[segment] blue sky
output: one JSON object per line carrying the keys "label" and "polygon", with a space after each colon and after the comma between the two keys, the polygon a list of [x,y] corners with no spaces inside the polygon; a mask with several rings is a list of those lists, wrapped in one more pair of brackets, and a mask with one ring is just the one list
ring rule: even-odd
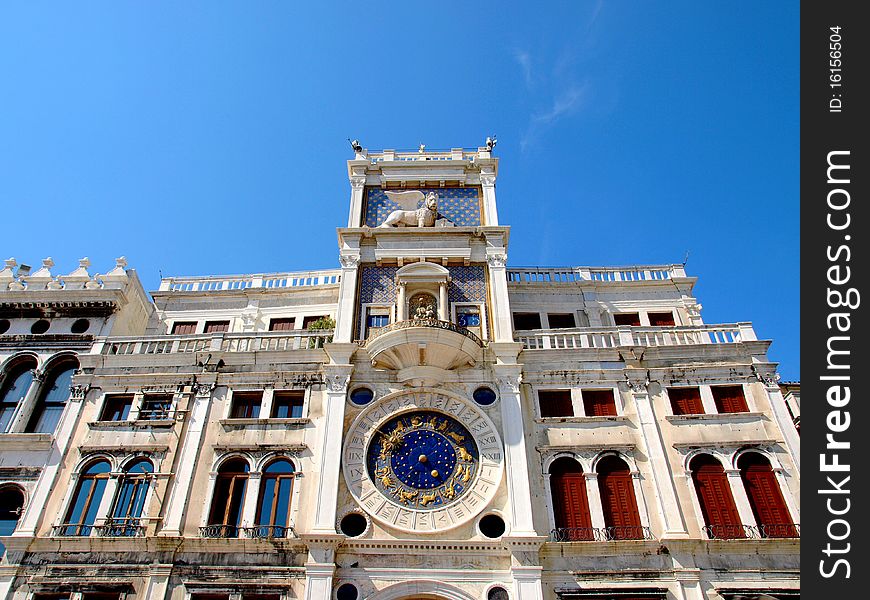
{"label": "blue sky", "polygon": [[368,149],[474,147],[496,132],[501,163],[497,189],[502,223],[513,225],[509,261],[512,265],[618,265],[681,262],[689,250],[688,272],[701,278],[696,290],[707,323],[753,321],[760,337],[775,340],[770,352],[785,379],[799,379],[799,25],[798,2],[597,2],[592,0],[557,3],[331,3],[329,7],[289,2],[165,2],[3,3],[0,9],[0,195],[4,217],[0,253],[35,266],[52,255],[57,275],[72,271],[82,255],[92,258],[92,272],[106,272],[116,256],[126,255],[148,289],[156,289],[160,276],[333,268],[338,263],[334,228],[345,224],[349,194],[345,162],[352,155],[345,138],[358,137]]}

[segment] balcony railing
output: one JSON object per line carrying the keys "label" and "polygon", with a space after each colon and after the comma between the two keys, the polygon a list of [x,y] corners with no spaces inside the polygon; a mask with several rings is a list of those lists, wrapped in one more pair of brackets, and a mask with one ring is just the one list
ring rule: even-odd
{"label": "balcony railing", "polygon": [[253,288],[297,288],[338,284],[340,280],[340,269],[314,271],[222,276],[187,277],[170,277],[162,279],[159,290],[166,291],[201,292],[210,291],[237,290]]}
{"label": "balcony railing", "polygon": [[515,334],[515,340],[522,343],[525,350],[603,348],[612,348],[622,346],[644,346],[648,347],[723,344],[736,343],[757,340],[756,335],[750,323],[736,324],[665,327],[632,327],[584,328],[520,331]]}
{"label": "balcony railing", "polygon": [[638,540],[651,540],[655,539],[647,526],[611,526],[610,527],[566,528],[556,528],[550,531],[550,540],[556,542],[593,541]]}
{"label": "balcony railing", "polygon": [[228,539],[233,538],[239,538],[240,528],[239,526],[229,525],[209,525],[199,527],[200,537],[207,538],[224,538]]}
{"label": "balcony railing", "polygon": [[186,335],[172,335],[129,338],[104,338],[95,345],[95,350],[104,355],[149,355],[202,352],[207,351],[241,352],[285,351],[323,348],[324,344],[332,341],[333,332],[329,330],[300,330],[289,332],[230,333]]}
{"label": "balcony railing", "polygon": [[742,525],[708,525],[703,527],[703,530],[709,539],[758,539],[781,538],[800,538],[800,524],[763,524],[758,526]]}
{"label": "balcony railing", "polygon": [[475,334],[464,327],[448,321],[443,321],[436,319],[410,319],[393,323],[375,330],[371,331],[366,342],[392,331],[414,328],[436,328],[455,332],[469,338],[482,347],[484,342]]}
{"label": "balcony railing", "polygon": [[295,534],[292,528],[288,526],[266,525],[259,525],[257,526],[241,528],[245,537],[255,539],[264,539],[285,538],[294,537]]}
{"label": "balcony railing", "polygon": [[507,269],[508,283],[567,283],[585,281],[619,282],[638,281],[659,281],[672,279],[676,277],[686,277],[684,266],[679,264],[619,267],[515,267]]}
{"label": "balcony railing", "polygon": [[52,536],[61,537],[86,537],[90,536],[95,526],[91,524],[73,523],[67,523],[52,527]]}
{"label": "balcony railing", "polygon": [[143,536],[145,532],[145,528],[139,519],[135,518],[125,519],[121,518],[119,519],[109,519],[102,525],[97,527],[97,535],[103,537],[139,537]]}

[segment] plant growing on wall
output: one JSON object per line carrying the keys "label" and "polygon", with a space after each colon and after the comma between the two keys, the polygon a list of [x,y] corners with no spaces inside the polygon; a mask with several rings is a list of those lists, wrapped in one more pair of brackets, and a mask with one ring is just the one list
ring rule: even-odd
{"label": "plant growing on wall", "polygon": [[[324,330],[332,331],[335,327],[335,320],[328,316],[324,316],[310,323],[307,327],[309,331]],[[311,349],[319,347],[322,347],[322,343],[332,341],[332,336],[330,335],[324,338],[319,337],[311,337],[308,341],[308,348]]]}

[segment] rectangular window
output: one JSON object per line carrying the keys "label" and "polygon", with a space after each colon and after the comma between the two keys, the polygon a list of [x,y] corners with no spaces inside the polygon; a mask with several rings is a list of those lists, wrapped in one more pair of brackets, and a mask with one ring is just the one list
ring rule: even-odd
{"label": "rectangular window", "polygon": [[129,415],[133,400],[133,394],[122,394],[120,395],[107,395],[105,401],[99,421],[124,421],[128,420]]}
{"label": "rectangular window", "polygon": [[672,405],[672,410],[674,415],[680,415],[703,414],[704,411],[699,388],[695,387],[682,387],[674,388],[668,387],[667,393]]}
{"label": "rectangular window", "polygon": [[670,312],[652,312],[648,313],[649,322],[651,326],[660,327],[671,326],[675,326],[675,322],[673,313],[669,311]]}
{"label": "rectangular window", "polygon": [[227,332],[229,328],[230,321],[207,321],[205,324],[204,333],[214,333]]}
{"label": "rectangular window", "polygon": [[183,335],[196,334],[197,322],[174,322],[171,333],[173,335]]}
{"label": "rectangular window", "polygon": [[259,418],[262,401],[263,391],[254,391],[250,392],[233,392],[230,418],[239,418],[254,419]]}
{"label": "rectangular window", "polygon": [[718,413],[741,413],[750,412],[743,392],[743,387],[740,385],[729,385],[727,386],[711,386],[711,390]]}
{"label": "rectangular window", "polygon": [[316,316],[307,316],[303,317],[303,322],[302,329],[308,329],[312,323],[324,319],[329,318],[325,315],[318,315]]}
{"label": "rectangular window", "polygon": [[576,326],[575,318],[573,313],[549,313],[548,316],[549,325],[550,329],[571,328],[577,327]]}
{"label": "rectangular window", "polygon": [[269,327],[269,331],[292,331],[295,327],[295,323],[296,319],[295,318],[275,318],[270,320]]}
{"label": "rectangular window", "polygon": [[613,315],[614,321],[616,326],[640,326],[640,321],[638,313],[614,313]]}
{"label": "rectangular window", "polygon": [[539,313],[531,313],[513,312],[514,330],[524,330],[541,329],[541,321]]}
{"label": "rectangular window", "polygon": [[86,592],[82,594],[82,600],[120,600],[122,594],[118,593],[96,592]]}
{"label": "rectangular window", "polygon": [[582,390],[581,394],[583,402],[585,414],[588,416],[616,416],[617,412],[613,390]]}
{"label": "rectangular window", "polygon": [[163,420],[169,418],[173,398],[172,394],[146,394],[143,399],[139,414],[139,420]]}
{"label": "rectangular window", "polygon": [[574,415],[570,390],[539,390],[538,395],[541,417],[570,417]]}
{"label": "rectangular window", "polygon": [[366,310],[365,332],[367,337],[371,335],[371,333],[389,325],[390,319],[390,309],[386,307],[368,307]]}
{"label": "rectangular window", "polygon": [[61,594],[43,593],[39,593],[32,596],[32,600],[67,600],[70,598],[70,594]]}
{"label": "rectangular window", "polygon": [[274,393],[271,415],[272,418],[300,418],[303,416],[304,396],[304,392],[300,391],[283,391]]}
{"label": "rectangular window", "polygon": [[229,594],[200,593],[199,593],[193,593],[190,597],[191,600],[229,600],[230,597]]}
{"label": "rectangular window", "polygon": [[481,338],[483,337],[482,322],[480,310],[480,306],[458,306],[456,309],[456,315],[457,325],[465,328]]}

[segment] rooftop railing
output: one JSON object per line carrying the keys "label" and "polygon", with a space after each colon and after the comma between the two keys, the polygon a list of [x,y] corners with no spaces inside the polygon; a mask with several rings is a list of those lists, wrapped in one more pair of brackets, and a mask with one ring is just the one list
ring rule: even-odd
{"label": "rooftop railing", "polygon": [[413,162],[432,161],[471,160],[482,155],[479,150],[470,150],[457,148],[448,150],[425,150],[423,153],[418,150],[384,150],[381,152],[368,152],[365,156],[370,162],[375,164],[385,162]]}
{"label": "rooftop railing", "polygon": [[619,267],[513,267],[507,269],[508,283],[566,283],[584,281],[621,282],[630,281],[659,281],[672,279],[678,277],[686,277],[685,268],[679,263],[669,265],[654,265]]}
{"label": "rooftop railing", "polygon": [[237,290],[253,288],[289,288],[312,287],[336,284],[340,282],[340,269],[328,270],[261,274],[218,276],[188,277],[169,277],[161,280],[159,291],[205,292],[210,291]]}
{"label": "rooftop railing", "polygon": [[332,341],[333,332],[329,330],[300,330],[296,331],[204,334],[192,335],[171,335],[125,338],[100,338],[94,346],[95,353],[109,356],[116,355],[149,355],[202,352],[207,351],[241,352],[281,351],[315,349],[323,348],[324,344]]}
{"label": "rooftop railing", "polygon": [[515,332],[515,340],[522,343],[526,350],[601,348],[612,348],[622,346],[676,346],[736,343],[758,340],[750,322],[735,324],[664,327],[632,327],[628,326],[599,328],[579,328],[523,331]]}

